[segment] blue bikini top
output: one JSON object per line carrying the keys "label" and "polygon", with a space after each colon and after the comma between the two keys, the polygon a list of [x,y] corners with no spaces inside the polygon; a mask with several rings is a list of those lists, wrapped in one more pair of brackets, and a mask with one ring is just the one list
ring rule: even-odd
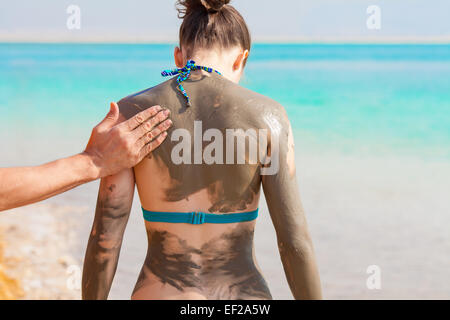
{"label": "blue bikini top", "polygon": [[211,223],[217,224],[234,223],[242,222],[251,221],[256,219],[258,215],[258,209],[253,211],[245,212],[234,213],[220,214],[215,214],[200,212],[161,212],[149,211],[142,208],[145,221],[156,222],[181,223],[186,223],[198,225],[198,224]]}

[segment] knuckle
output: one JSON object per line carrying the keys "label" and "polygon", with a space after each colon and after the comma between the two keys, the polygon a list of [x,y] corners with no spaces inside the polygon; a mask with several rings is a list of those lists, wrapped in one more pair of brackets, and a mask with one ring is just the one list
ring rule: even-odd
{"label": "knuckle", "polygon": [[167,118],[167,116],[162,110],[158,115],[158,117],[161,121]]}
{"label": "knuckle", "polygon": [[155,128],[153,131],[153,136],[156,137],[161,133],[161,129],[158,127],[159,128]]}
{"label": "knuckle", "polygon": [[154,106],[150,108],[150,112],[151,116],[155,115],[161,108],[160,106]]}
{"label": "knuckle", "polygon": [[126,148],[128,152],[132,152],[133,146],[132,142],[128,139],[123,139],[123,143],[122,141],[124,147]]}
{"label": "knuckle", "polygon": [[123,131],[119,130],[117,130],[117,136],[119,139],[124,141],[125,143],[127,140],[127,136]]}
{"label": "knuckle", "polygon": [[149,122],[152,128],[153,127],[158,123],[157,117],[155,117],[150,120],[149,121]]}
{"label": "knuckle", "polygon": [[153,137],[149,140],[150,141],[148,142],[153,141],[158,138],[158,137],[160,133],[161,132],[155,131],[153,131],[152,136]]}
{"label": "knuckle", "polygon": [[136,156],[136,154],[130,150],[128,154],[127,155],[128,159],[129,159],[134,162],[135,162]]}
{"label": "knuckle", "polygon": [[144,120],[141,114],[139,114],[135,116],[135,121],[139,124],[143,122]]}
{"label": "knuckle", "polygon": [[159,122],[160,114],[160,112],[156,114],[151,118],[152,123],[156,123]]}
{"label": "knuckle", "polygon": [[153,126],[152,125],[150,121],[147,121],[145,124],[145,129],[150,130],[151,130]]}

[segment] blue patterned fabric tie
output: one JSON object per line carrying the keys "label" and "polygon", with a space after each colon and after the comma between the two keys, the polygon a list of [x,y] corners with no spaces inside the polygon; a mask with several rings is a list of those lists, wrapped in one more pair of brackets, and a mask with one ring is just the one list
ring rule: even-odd
{"label": "blue patterned fabric tie", "polygon": [[220,75],[222,74],[218,71],[208,67],[200,66],[196,65],[194,60],[189,60],[185,67],[172,70],[165,70],[161,72],[162,77],[173,76],[178,75],[177,79],[178,87],[181,92],[187,101],[187,106],[189,107],[191,106],[190,99],[186,91],[182,85],[182,82],[186,80],[190,75],[191,71],[199,70],[203,70],[210,73],[214,72]]}

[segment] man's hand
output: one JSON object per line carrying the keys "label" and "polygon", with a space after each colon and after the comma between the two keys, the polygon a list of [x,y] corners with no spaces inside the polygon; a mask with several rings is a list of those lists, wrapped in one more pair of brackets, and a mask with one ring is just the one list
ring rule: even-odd
{"label": "man's hand", "polygon": [[0,211],[22,206],[43,200],[71,189],[81,184],[120,172],[124,169],[133,167],[163,142],[167,135],[166,131],[173,123],[167,119],[169,111],[157,106],[148,109],[123,122],[120,118],[119,109],[116,103],[111,103],[110,111],[104,120],[93,129],[89,142],[84,152],[64,159],[56,160],[36,167],[0,168]]}
{"label": "man's hand", "polygon": [[119,113],[119,109],[116,103],[111,103],[111,108],[105,119],[94,128],[87,146],[83,154],[88,155],[91,159],[96,171],[97,179],[114,174],[124,169],[133,167],[163,142],[167,136],[166,130],[172,125],[172,121],[166,118],[171,114],[169,110],[164,110],[159,106],[154,106],[145,110],[124,122]]}

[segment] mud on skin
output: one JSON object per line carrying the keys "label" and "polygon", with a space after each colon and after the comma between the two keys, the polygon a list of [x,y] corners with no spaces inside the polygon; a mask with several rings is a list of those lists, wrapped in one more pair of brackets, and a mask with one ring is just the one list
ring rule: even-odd
{"label": "mud on skin", "polygon": [[[220,130],[225,138],[225,129],[270,129],[270,125],[264,120],[264,116],[270,116],[280,108],[274,108],[275,101],[252,92],[231,82],[216,74],[209,74],[190,78],[183,83],[191,98],[192,107],[187,108],[185,99],[178,90],[174,78],[155,87],[123,99],[119,103],[121,113],[128,119],[140,111],[156,104],[160,105],[171,110],[172,128],[180,128],[187,129],[193,140],[194,134],[194,121],[202,121],[203,132],[211,128]],[[212,204],[208,211],[227,213],[245,209],[258,197],[261,183],[260,165],[184,164],[175,165],[171,158],[171,151],[178,141],[173,142],[168,138],[159,148],[152,153],[152,157],[162,169],[168,169],[172,184],[165,191],[165,201],[174,202],[187,198],[192,194],[204,189],[208,190],[209,198]],[[224,142],[223,154],[226,155]],[[172,129],[168,129],[170,138]],[[248,149],[245,156],[248,160]],[[190,154],[194,154],[193,146]],[[204,142],[204,147],[210,142]],[[236,159],[236,145],[234,154]]]}
{"label": "mud on skin", "polygon": [[172,233],[162,230],[151,230],[149,236],[150,244],[145,266],[164,284],[173,286],[182,292],[189,288],[194,288],[206,293],[209,299],[272,299],[270,292],[264,279],[254,265],[252,254],[253,244],[253,231],[246,226],[238,226],[230,232],[226,232],[206,242],[199,249],[191,246],[184,240]]}

